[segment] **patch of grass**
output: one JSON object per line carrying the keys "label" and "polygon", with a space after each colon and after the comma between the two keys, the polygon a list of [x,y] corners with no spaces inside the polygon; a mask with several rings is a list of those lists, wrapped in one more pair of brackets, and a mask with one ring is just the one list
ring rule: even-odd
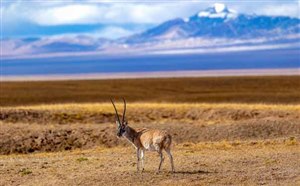
{"label": "patch of grass", "polygon": [[268,159],[266,160],[265,161],[266,166],[267,165],[271,165],[279,163],[278,162],[278,161],[274,159]]}
{"label": "patch of grass", "polygon": [[220,143],[216,145],[216,149],[230,150],[231,149],[235,147],[231,145],[233,144],[232,143],[226,140],[221,140],[223,141],[219,142]]}
{"label": "patch of grass", "polygon": [[297,139],[294,137],[290,137],[289,139],[285,141],[286,145],[297,145]]}
{"label": "patch of grass", "polygon": [[[168,109],[172,109],[177,112],[186,111],[193,109],[234,109],[253,110],[257,109],[258,110],[274,110],[295,111],[300,111],[300,104],[286,105],[288,104],[263,104],[259,103],[255,104],[255,103],[250,104],[220,103],[154,103],[152,102],[148,103],[143,102],[139,103],[131,103],[127,105],[128,109]],[[2,109],[28,109],[35,110],[62,111],[84,112],[97,113],[114,113],[111,103],[86,103],[76,104],[47,104],[26,106],[8,107]],[[60,113],[56,115],[61,118],[70,117],[66,113]],[[74,115],[75,118],[80,118],[83,116],[78,115]]]}
{"label": "patch of grass", "polygon": [[81,162],[88,161],[88,158],[84,157],[81,157],[75,160],[78,162]]}
{"label": "patch of grass", "polygon": [[283,140],[285,139],[280,139],[256,140],[252,140],[238,141],[240,140],[230,141],[225,140],[214,142],[203,142],[195,143],[187,142],[179,144],[177,144],[176,148],[184,150],[183,152],[186,154],[194,153],[198,151],[201,152],[201,151],[206,149],[217,150],[229,150],[236,149],[251,148],[255,148],[259,149],[261,148],[272,147],[280,149],[281,148],[285,148],[286,144],[292,143],[292,145],[298,145],[297,142],[296,138],[292,137],[291,138],[293,139]]}
{"label": "patch of grass", "polygon": [[23,176],[27,175],[32,174],[32,171],[28,168],[23,168],[18,172]]}
{"label": "patch of grass", "polygon": [[[300,113],[300,104],[289,105],[283,104],[247,104],[225,103],[148,103],[144,102],[142,103],[128,103],[127,108],[127,118],[130,123],[151,123],[166,124],[172,122],[190,124],[196,124],[197,126],[226,124],[253,119],[257,120],[258,119],[271,118],[281,120],[297,120]],[[58,124],[90,123],[94,124],[105,123],[115,123],[115,112],[111,104],[112,103],[75,103],[73,104],[60,104],[40,105],[8,107],[2,107],[0,112],[3,116],[1,121],[7,123],[21,123]],[[122,113],[123,103],[117,102],[117,106]]]}

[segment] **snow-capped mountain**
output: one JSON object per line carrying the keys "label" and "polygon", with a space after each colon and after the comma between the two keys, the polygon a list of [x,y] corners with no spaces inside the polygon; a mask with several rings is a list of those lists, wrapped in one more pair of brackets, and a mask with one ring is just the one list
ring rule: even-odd
{"label": "snow-capped mountain", "polygon": [[225,4],[215,3],[213,7],[209,7],[209,8],[203,11],[201,11],[196,15],[199,17],[217,18],[228,19],[234,18],[238,15],[236,11],[230,9],[229,10]]}
{"label": "snow-capped mountain", "polygon": [[232,38],[247,39],[261,37],[279,37],[292,34],[299,34],[300,23],[300,19],[281,16],[264,16],[240,14],[233,10],[228,8],[226,5],[218,3],[188,18],[177,18],[163,23],[158,26],[139,34],[126,38],[125,41],[132,44],[134,43],[153,42],[164,40],[172,40],[198,37],[207,38]]}
{"label": "snow-capped mountain", "polygon": [[76,52],[78,56],[84,53],[103,54],[120,54],[167,53],[202,52],[202,53],[214,51],[239,51],[244,50],[291,48],[300,48],[299,42],[300,40],[300,19],[288,17],[278,16],[248,15],[236,12],[225,5],[217,3],[208,8],[198,12],[187,18],[176,18],[165,22],[153,28],[137,34],[128,37],[115,40],[100,38],[85,35],[73,35],[51,36],[40,38],[14,39],[5,39],[0,41],[2,48],[2,56],[14,57],[17,56],[28,56],[48,54],[74,55]]}

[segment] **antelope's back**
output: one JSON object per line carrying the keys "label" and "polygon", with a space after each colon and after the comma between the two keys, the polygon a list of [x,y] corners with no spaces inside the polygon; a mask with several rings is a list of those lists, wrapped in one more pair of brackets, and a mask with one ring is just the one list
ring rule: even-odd
{"label": "antelope's back", "polygon": [[143,147],[148,150],[153,151],[157,151],[158,149],[165,148],[169,148],[172,142],[171,135],[169,134],[165,131],[154,129],[144,129],[140,131],[139,132],[140,137],[140,141]]}

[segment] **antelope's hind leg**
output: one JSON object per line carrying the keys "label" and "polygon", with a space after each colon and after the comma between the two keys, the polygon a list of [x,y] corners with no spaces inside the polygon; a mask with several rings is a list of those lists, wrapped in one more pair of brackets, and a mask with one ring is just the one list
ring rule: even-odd
{"label": "antelope's hind leg", "polygon": [[165,150],[169,157],[171,165],[171,170],[174,174],[175,171],[173,159],[173,157],[170,149],[168,148],[169,149],[165,149]]}
{"label": "antelope's hind leg", "polygon": [[160,156],[160,161],[158,169],[158,172],[160,172],[162,164],[164,160],[164,158],[162,150],[159,150],[158,152]]}

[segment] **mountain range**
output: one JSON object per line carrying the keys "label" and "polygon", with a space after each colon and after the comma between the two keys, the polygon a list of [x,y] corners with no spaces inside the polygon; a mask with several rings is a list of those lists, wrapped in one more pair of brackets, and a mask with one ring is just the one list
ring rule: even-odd
{"label": "mountain range", "polygon": [[300,20],[296,18],[285,17],[281,16],[276,17],[240,14],[235,11],[228,8],[223,4],[215,4],[214,6],[210,7],[203,11],[201,11],[194,15],[188,18],[178,18],[165,22],[158,26],[144,32],[125,39],[126,43],[132,43],[153,41],[171,39],[180,39],[200,37],[205,38],[231,38],[248,39],[262,37],[279,37],[292,34],[298,34],[300,27]]}
{"label": "mountain range", "polygon": [[212,6],[193,15],[187,18],[177,18],[165,22],[155,27],[140,33],[127,37],[115,40],[111,40],[104,38],[96,38],[88,36],[68,36],[41,38],[10,39],[2,40],[3,56],[29,55],[36,54],[59,53],[90,52],[118,53],[159,51],[190,49],[198,49],[235,47],[264,46],[274,47],[276,44],[277,48],[284,47],[299,47],[299,42],[300,36],[299,32],[300,28],[300,19],[288,17],[280,16],[248,15],[236,12],[225,5],[217,3]]}

